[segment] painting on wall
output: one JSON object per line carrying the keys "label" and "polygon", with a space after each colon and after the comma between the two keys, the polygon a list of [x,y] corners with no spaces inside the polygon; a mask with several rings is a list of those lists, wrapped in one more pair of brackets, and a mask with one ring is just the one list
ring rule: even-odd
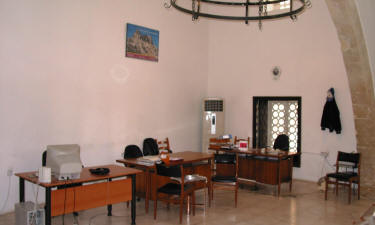
{"label": "painting on wall", "polygon": [[125,53],[126,57],[128,57],[153,61],[158,61],[159,43],[159,31],[152,29],[132,24],[127,23],[126,28],[126,48]]}

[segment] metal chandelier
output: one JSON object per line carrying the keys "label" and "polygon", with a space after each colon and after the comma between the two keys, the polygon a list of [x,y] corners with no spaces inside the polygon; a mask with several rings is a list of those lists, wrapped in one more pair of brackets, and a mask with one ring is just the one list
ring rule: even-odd
{"label": "metal chandelier", "polygon": [[[170,8],[172,6],[176,9],[182,12],[187,13],[192,15],[192,20],[196,20],[200,17],[212,18],[216,19],[244,21],[247,25],[251,21],[258,21],[259,29],[262,29],[262,21],[265,20],[279,19],[281,18],[290,17],[294,21],[296,21],[298,15],[302,13],[305,9],[311,7],[311,3],[310,0],[243,0],[242,2],[235,0],[223,1],[225,0],[170,0],[170,4],[166,3],[163,5],[167,8]],[[207,8],[204,12],[203,10],[203,5],[219,6],[231,8],[235,7],[240,9],[244,12],[243,16],[233,15],[225,15],[221,13],[211,13],[207,12]],[[269,10],[276,6],[281,4],[288,4],[288,10]],[[181,2],[186,3],[181,5]],[[254,12],[254,15],[249,15]],[[189,6],[191,1],[191,7]]]}

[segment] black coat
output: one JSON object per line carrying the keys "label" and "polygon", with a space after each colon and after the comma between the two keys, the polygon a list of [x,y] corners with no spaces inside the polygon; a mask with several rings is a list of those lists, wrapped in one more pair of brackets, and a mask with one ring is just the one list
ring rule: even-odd
{"label": "black coat", "polygon": [[324,130],[325,130],[326,127],[331,133],[334,129],[338,135],[339,133],[340,135],[341,131],[340,113],[336,103],[335,98],[331,99],[333,100],[327,100],[324,107],[322,116],[321,121],[321,129]]}

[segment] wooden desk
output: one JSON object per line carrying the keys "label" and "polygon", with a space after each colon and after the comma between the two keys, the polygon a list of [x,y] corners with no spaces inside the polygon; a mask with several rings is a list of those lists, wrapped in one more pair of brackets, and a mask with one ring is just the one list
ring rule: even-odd
{"label": "wooden desk", "polygon": [[[111,216],[112,208],[112,204],[131,200],[131,224],[135,225],[136,210],[135,203],[135,190],[136,174],[141,173],[142,171],[130,168],[126,168],[116,165],[104,165],[100,166],[83,168],[79,179],[63,181],[60,181],[53,177],[51,183],[39,183],[35,172],[18,173],[14,175],[19,176],[19,192],[20,202],[25,202],[25,180],[38,185],[46,189],[45,217],[46,225],[51,225],[51,217],[102,206],[107,205],[108,216]],[[92,175],[89,171],[90,168],[96,168],[99,167],[106,167],[110,169],[110,173],[102,176]],[[114,178],[126,177],[130,175],[131,179],[111,180]],[[96,181],[104,181],[106,182],[87,184],[88,183]],[[85,184],[80,186],[74,186],[74,184]]]}
{"label": "wooden desk", "polygon": [[[139,196],[145,197],[145,209],[147,214],[148,212],[150,199],[155,199],[155,192],[156,188],[154,184],[155,179],[158,179],[158,186],[161,186],[168,182],[168,178],[159,176],[157,177],[155,173],[155,165],[146,165],[142,163],[136,159],[119,159],[115,162],[122,163],[126,166],[133,166],[142,170],[145,171],[145,178],[137,181],[137,185]],[[199,152],[186,151],[182,152],[177,152],[169,155],[170,157],[181,158],[184,160],[175,163],[171,162],[171,164],[175,165],[179,165],[181,164],[185,165],[185,170],[186,174],[197,174],[208,177],[206,178],[210,185],[211,179],[211,170],[212,160],[214,156],[213,154],[203,153]],[[208,163],[201,163],[207,159]],[[139,190],[143,190],[143,193],[139,193]],[[209,184],[209,194],[211,189]]]}
{"label": "wooden desk", "polygon": [[295,153],[279,151],[277,152],[272,150],[264,151],[260,149],[250,149],[246,151],[242,151],[238,149],[232,149],[230,150],[219,147],[215,147],[211,146],[210,150],[218,152],[234,153],[238,155],[238,178],[244,180],[249,180],[261,183],[273,185],[277,185],[278,190],[277,194],[280,195],[280,191],[281,183],[289,182],[290,192],[292,189],[293,163],[293,157],[299,153]]}

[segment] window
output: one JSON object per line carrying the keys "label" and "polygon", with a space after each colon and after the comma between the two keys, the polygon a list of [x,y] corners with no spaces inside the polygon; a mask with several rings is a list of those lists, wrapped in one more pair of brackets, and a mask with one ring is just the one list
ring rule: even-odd
{"label": "window", "polygon": [[[276,138],[280,134],[286,134],[289,138],[289,147],[291,152],[301,152],[301,97],[253,97],[253,147],[256,148],[272,147]],[[298,156],[294,158],[294,166],[300,167],[300,157]]]}
{"label": "window", "polygon": [[284,134],[288,135],[289,139],[289,151],[293,152],[297,152],[298,128],[298,101],[268,101],[268,117],[269,121],[268,122],[268,130],[267,134],[268,146],[273,146],[275,140],[279,134]]}

